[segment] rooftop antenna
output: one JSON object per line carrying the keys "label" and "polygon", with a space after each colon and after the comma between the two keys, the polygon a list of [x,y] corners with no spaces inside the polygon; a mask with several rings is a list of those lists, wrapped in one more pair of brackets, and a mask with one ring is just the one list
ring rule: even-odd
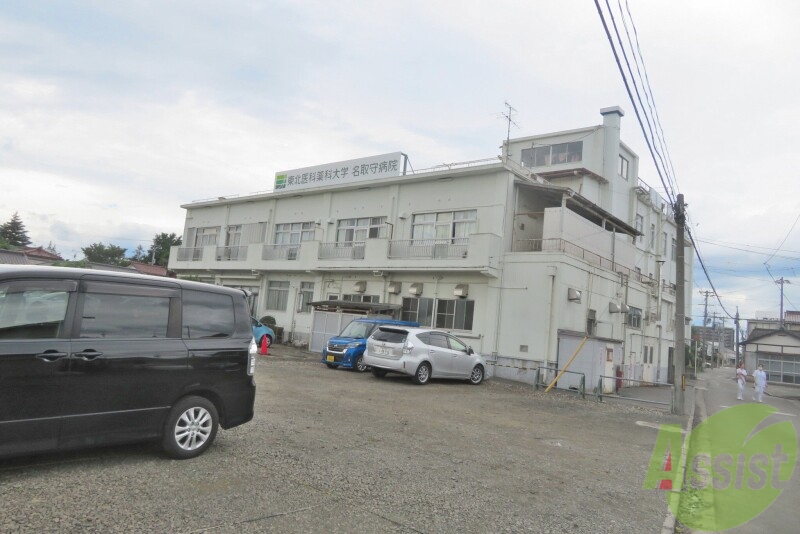
{"label": "rooftop antenna", "polygon": [[519,129],[519,125],[513,120],[513,115],[518,111],[514,108],[506,101],[504,104],[508,110],[501,115],[507,120],[507,144],[510,139],[510,130],[512,124]]}

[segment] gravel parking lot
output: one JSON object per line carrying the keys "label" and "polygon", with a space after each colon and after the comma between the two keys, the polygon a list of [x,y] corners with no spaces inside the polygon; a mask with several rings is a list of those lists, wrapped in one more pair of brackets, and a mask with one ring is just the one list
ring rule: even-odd
{"label": "gravel parking lot", "polygon": [[219,434],[215,445],[201,457],[187,461],[168,460],[151,444],[0,461],[0,532],[495,532],[659,532],[668,509],[662,492],[641,489],[658,431],[635,423],[679,423],[683,421],[657,409],[580,400],[569,395],[537,392],[525,387],[491,380],[477,387],[461,382],[433,381],[424,387],[391,375],[383,379],[340,370],[329,370],[317,361],[318,356],[276,345],[257,367],[258,395],[254,422]]}

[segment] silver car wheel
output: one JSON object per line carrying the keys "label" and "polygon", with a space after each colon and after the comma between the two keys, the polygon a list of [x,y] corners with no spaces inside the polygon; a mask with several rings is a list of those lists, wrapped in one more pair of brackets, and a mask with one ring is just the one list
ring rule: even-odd
{"label": "silver car wheel", "polygon": [[426,384],[429,380],[431,375],[431,370],[430,365],[426,363],[423,363],[419,365],[414,376],[415,383],[422,385]]}
{"label": "silver car wheel", "polygon": [[363,355],[359,355],[355,364],[354,368],[359,372],[364,372],[368,369],[367,365],[363,363]]}
{"label": "silver car wheel", "polygon": [[175,425],[174,430],[175,443],[182,449],[186,451],[192,451],[203,446],[209,438],[211,434],[213,426],[213,420],[211,415],[205,408],[195,406],[185,411],[178,419]]}
{"label": "silver car wheel", "polygon": [[477,385],[481,383],[484,377],[484,373],[483,369],[480,365],[476,365],[473,369],[469,379],[472,384]]}

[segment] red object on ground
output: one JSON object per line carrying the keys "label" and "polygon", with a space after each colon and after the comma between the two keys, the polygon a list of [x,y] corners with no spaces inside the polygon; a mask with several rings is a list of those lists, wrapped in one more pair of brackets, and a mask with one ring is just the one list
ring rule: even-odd
{"label": "red object on ground", "polygon": [[[661,490],[672,490],[672,479],[661,479],[658,489]],[[667,456],[664,471],[671,471],[671,453],[668,453]]]}
{"label": "red object on ground", "polygon": [[263,336],[260,350],[260,354],[263,355],[268,355],[268,348],[269,346],[267,336]]}

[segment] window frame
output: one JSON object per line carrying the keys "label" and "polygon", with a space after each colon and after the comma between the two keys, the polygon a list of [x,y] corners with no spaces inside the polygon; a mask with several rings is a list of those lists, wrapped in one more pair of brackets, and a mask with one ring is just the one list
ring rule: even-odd
{"label": "window frame", "polygon": [[265,301],[265,310],[286,311],[288,304],[288,299],[290,286],[290,282],[287,280],[271,280],[267,282],[267,293]]}

